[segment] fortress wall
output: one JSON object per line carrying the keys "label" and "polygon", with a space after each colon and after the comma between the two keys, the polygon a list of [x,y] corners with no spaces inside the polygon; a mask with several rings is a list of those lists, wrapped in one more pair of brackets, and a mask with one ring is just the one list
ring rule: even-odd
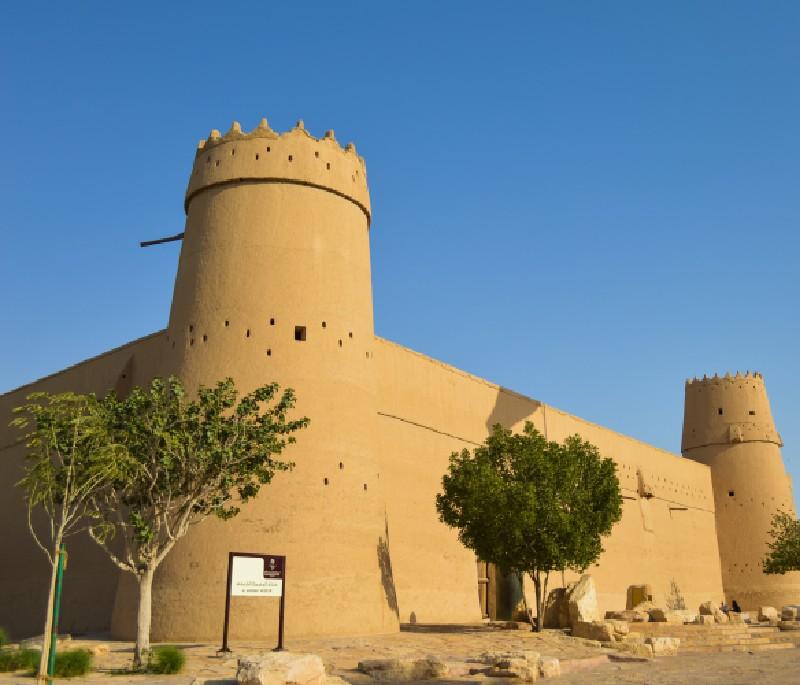
{"label": "fortress wall", "polygon": [[[456,534],[438,521],[434,502],[451,452],[478,445],[497,421],[518,431],[528,419],[549,438],[560,441],[576,432],[599,447],[602,454],[616,460],[624,497],[623,517],[605,543],[606,550],[597,566],[588,570],[596,577],[602,610],[624,608],[628,584],[651,583],[657,602],[663,603],[674,578],[690,608],[709,599],[721,601],[722,593],[710,473],[708,468],[573,416],[490,383],[391,342],[378,338],[376,348],[379,379],[379,447],[381,475],[392,485],[387,490],[390,550],[401,621],[408,621],[412,611],[419,622],[464,620],[477,610],[477,577],[473,554],[459,543]],[[560,573],[551,579],[551,588],[561,584]]]}
{"label": "fortress wall", "polygon": [[[66,391],[104,393],[115,388],[121,393],[132,384],[147,383],[155,373],[164,332],[157,332],[0,396],[0,519],[3,523],[0,535],[0,624],[16,638],[40,634],[43,624],[49,578],[49,568],[43,552],[35,545],[26,525],[26,509],[21,490],[14,485],[23,475],[25,448],[18,430],[8,426],[14,407],[24,403],[29,393],[43,391],[54,393]],[[108,630],[119,573],[101,549],[84,534],[66,539],[69,561],[65,575],[60,630],[67,633]]]}

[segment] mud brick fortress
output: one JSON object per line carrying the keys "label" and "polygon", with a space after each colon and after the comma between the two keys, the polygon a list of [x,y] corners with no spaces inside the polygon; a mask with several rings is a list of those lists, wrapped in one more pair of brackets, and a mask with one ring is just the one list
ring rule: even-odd
{"label": "mud brick fortress", "polygon": [[[593,574],[602,610],[625,608],[627,586],[648,583],[662,605],[674,580],[689,606],[737,599],[744,609],[800,600],[800,574],[766,577],[760,568],[772,515],[779,508],[794,509],[791,485],[784,468],[763,378],[757,373],[690,380],[686,385],[682,456],[666,452],[474,376],[374,335],[369,238],[371,211],[365,164],[352,145],[341,147],[331,131],[316,139],[302,125],[280,135],[263,122],[247,134],[235,123],[224,136],[215,130],[198,147],[185,198],[186,224],[168,327],[0,397],[0,624],[19,637],[40,630],[48,578],[43,556],[29,537],[21,492],[17,489],[25,448],[16,432],[6,427],[12,409],[33,391],[125,392],[157,375],[177,374],[190,389],[232,375],[243,391],[273,380],[297,390],[299,414],[310,416],[311,424],[288,454],[297,468],[280,476],[232,521],[205,520],[180,541],[156,573],[153,591],[153,640],[218,640],[223,614],[228,551],[259,552],[287,555],[287,637],[392,632],[403,622],[470,622],[509,610],[506,581],[477,560],[437,518],[434,499],[451,452],[480,445],[496,422],[517,429],[528,419],[552,441],[578,433],[617,462],[625,509]],[[109,631],[118,638],[135,633],[135,585],[131,575],[120,573],[89,539],[72,539],[60,625],[63,632]],[[236,597],[232,608],[231,639],[265,639],[275,634],[277,601]]]}

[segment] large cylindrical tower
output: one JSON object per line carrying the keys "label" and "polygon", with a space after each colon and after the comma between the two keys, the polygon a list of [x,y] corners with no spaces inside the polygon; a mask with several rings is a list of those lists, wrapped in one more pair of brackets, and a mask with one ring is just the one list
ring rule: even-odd
{"label": "large cylindrical tower", "polygon": [[761,605],[780,606],[800,599],[800,573],[770,576],[762,573],[762,562],[766,555],[772,516],[779,510],[794,511],[791,481],[785,470],[780,451],[782,441],[774,425],[763,378],[760,373],[748,373],[692,380],[686,382],[682,455],[710,466],[714,491],[717,531],[725,596],[729,603],[735,598],[743,608],[756,608]]}
{"label": "large cylindrical tower", "polygon": [[[292,131],[278,135],[264,121],[246,134],[236,122],[224,137],[215,130],[198,148],[185,199],[187,219],[167,334],[163,374],[176,373],[191,390],[232,375],[243,392],[272,380],[297,391],[296,417],[306,415],[312,421],[283,456],[297,464],[291,473],[281,474],[231,521],[208,520],[195,527],[171,552],[156,573],[153,592],[153,639],[217,638],[221,629],[228,551],[259,552],[287,555],[287,640],[293,636],[390,632],[398,628],[386,533],[386,514],[374,444],[376,408],[373,350],[374,341],[369,242],[370,205],[364,161],[350,144],[343,150],[330,131],[320,140],[308,134],[301,121]],[[276,633],[277,600],[234,598],[231,619],[231,639],[267,639]],[[113,624],[115,635],[130,634],[133,628],[131,587],[123,582],[118,593]]]}

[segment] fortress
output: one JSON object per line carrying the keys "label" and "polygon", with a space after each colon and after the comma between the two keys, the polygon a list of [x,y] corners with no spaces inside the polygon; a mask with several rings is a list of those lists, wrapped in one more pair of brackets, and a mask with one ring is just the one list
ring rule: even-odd
{"label": "fortress", "polygon": [[[286,456],[297,464],[293,472],[280,475],[232,521],[204,520],[179,542],[155,574],[152,640],[219,640],[224,604],[228,551],[287,555],[287,637],[395,632],[401,622],[471,622],[510,611],[506,582],[476,559],[437,518],[434,499],[451,452],[480,445],[496,422],[517,429],[528,419],[551,441],[578,433],[616,461],[624,499],[623,518],[606,542],[599,564],[589,570],[597,582],[601,610],[624,608],[629,584],[650,584],[660,605],[676,582],[689,607],[736,598],[744,609],[800,601],[800,574],[769,577],[760,572],[771,518],[780,507],[793,511],[793,498],[763,380],[757,372],[687,381],[681,457],[583,420],[374,335],[369,238],[371,211],[365,164],[352,145],[342,148],[331,130],[318,140],[299,124],[289,132],[277,134],[264,122],[247,134],[235,123],[224,136],[215,130],[198,147],[185,198],[186,226],[167,328],[0,396],[0,624],[19,637],[40,631],[49,576],[42,556],[27,531],[24,501],[18,488],[25,450],[18,434],[7,426],[11,410],[33,391],[124,392],[157,376],[178,375],[190,389],[231,375],[243,391],[273,380],[297,390],[298,414],[312,419]],[[63,632],[109,631],[117,638],[135,633],[135,583],[129,574],[121,574],[87,537],[69,541],[70,561],[65,581],[61,626]],[[269,639],[275,634],[277,601],[237,597],[232,604],[231,639]]]}

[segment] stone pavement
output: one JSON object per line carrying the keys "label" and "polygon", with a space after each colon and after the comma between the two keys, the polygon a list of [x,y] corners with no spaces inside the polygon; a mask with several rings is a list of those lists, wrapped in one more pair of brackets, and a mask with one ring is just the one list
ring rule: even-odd
{"label": "stone pavement", "polygon": [[[330,672],[356,685],[373,685],[374,681],[356,670],[358,662],[366,659],[420,657],[432,654],[447,662],[451,670],[449,677],[433,681],[424,681],[425,685],[499,685],[498,679],[468,675],[469,660],[478,658],[483,652],[530,650],[561,659],[563,675],[557,679],[560,685],[598,685],[622,683],[661,685],[697,683],[751,684],[768,681],[771,685],[797,685],[800,671],[800,649],[789,649],[774,653],[697,654],[631,662],[608,661],[608,655],[618,655],[616,651],[599,648],[588,642],[567,637],[559,631],[549,630],[539,635],[525,630],[498,630],[480,626],[452,626],[418,625],[406,627],[401,633],[382,636],[327,638],[288,640],[286,646],[294,652],[313,653],[320,656]],[[189,685],[196,677],[208,685],[220,685],[234,682],[237,657],[271,650],[272,644],[231,642],[234,653],[220,656],[216,654],[217,645],[205,644],[181,645],[186,649],[187,663],[183,674],[172,676],[127,675],[119,672],[131,663],[132,643],[76,639],[68,645],[73,648],[95,646],[101,643],[109,645],[110,653],[96,657],[98,672],[68,681],[76,685]],[[0,685],[12,683],[33,684],[32,678],[0,674]]]}

